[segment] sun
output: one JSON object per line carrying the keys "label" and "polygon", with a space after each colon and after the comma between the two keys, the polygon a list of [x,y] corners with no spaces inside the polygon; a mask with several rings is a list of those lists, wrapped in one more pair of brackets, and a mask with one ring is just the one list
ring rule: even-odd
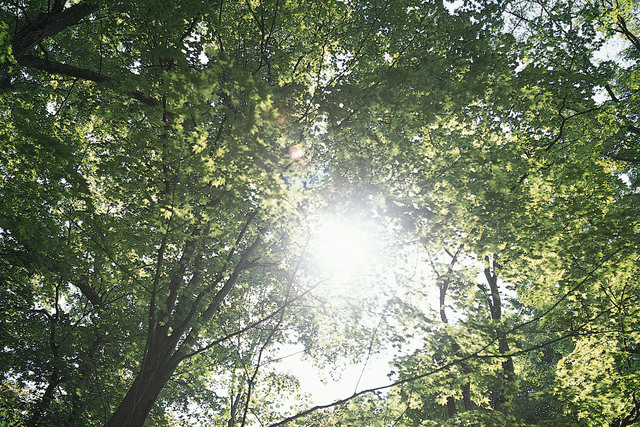
{"label": "sun", "polygon": [[364,269],[372,263],[376,255],[374,248],[376,244],[375,233],[366,225],[354,218],[330,216],[323,219],[314,232],[310,245],[312,259],[316,265],[324,271],[331,274],[355,273]]}

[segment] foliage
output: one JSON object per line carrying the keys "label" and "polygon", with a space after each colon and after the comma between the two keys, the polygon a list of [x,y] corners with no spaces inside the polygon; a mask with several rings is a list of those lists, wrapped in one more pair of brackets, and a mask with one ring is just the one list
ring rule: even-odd
{"label": "foliage", "polygon": [[[1,423],[16,425],[280,425],[629,425],[638,421],[638,247],[640,243],[639,12],[634,2],[550,1],[431,2],[415,0],[371,1],[77,1],[14,1],[0,6],[0,198],[0,251]],[[366,363],[378,353],[392,358],[389,384],[314,408],[296,376],[273,367],[281,348],[303,344],[306,355],[328,370],[346,363]],[[348,218],[370,234],[366,259],[346,268],[318,263],[323,226],[331,218]],[[622,47],[618,56],[602,60],[604,50],[614,42]]]}

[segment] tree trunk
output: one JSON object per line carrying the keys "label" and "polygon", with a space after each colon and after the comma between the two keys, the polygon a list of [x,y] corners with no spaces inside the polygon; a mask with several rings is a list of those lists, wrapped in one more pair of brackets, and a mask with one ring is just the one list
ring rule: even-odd
{"label": "tree trunk", "polygon": [[143,426],[158,396],[175,371],[181,359],[175,356],[175,346],[171,345],[167,337],[161,338],[156,336],[155,345],[150,345],[143,360],[141,369],[127,393],[117,409],[106,424],[107,427],[130,427]]}
{"label": "tree trunk", "polygon": [[[181,278],[184,274],[184,268],[178,268],[176,276],[170,282],[172,290],[167,296],[165,314],[157,317],[151,316],[155,320],[150,323],[146,349],[140,370],[124,398],[105,426],[110,427],[135,427],[143,425],[160,393],[186,355],[180,351],[194,341],[199,332],[199,327],[192,324],[195,320],[199,325],[209,322],[234,286],[239,276],[249,263],[249,258],[261,244],[262,240],[258,235],[250,247],[244,250],[236,266],[224,285],[215,295],[212,300],[199,316],[196,316],[200,298],[204,297],[209,290],[202,291],[189,310],[185,306],[177,308],[176,312],[189,313],[180,322],[167,316],[175,307]],[[246,229],[256,215],[254,212],[247,220],[245,227],[241,232],[238,241],[243,237]],[[169,334],[169,321],[175,321],[173,333]],[[185,246],[196,248],[190,242]],[[149,310],[153,314],[153,304]],[[220,281],[214,281],[215,285]]]}
{"label": "tree trunk", "polygon": [[[445,324],[449,324],[445,309],[446,294],[450,284],[449,279],[449,275],[452,274],[454,265],[457,261],[457,257],[460,250],[454,255],[452,256],[452,260],[446,273],[445,279],[440,283],[439,290],[439,308],[441,321]],[[470,384],[468,378],[463,384],[462,389],[463,401],[463,405],[466,411],[472,410],[470,391]],[[447,399],[447,413],[450,418],[456,414],[457,410],[455,399],[450,395]],[[458,354],[461,352],[461,348],[455,339],[450,337],[451,347],[454,354]],[[461,363],[462,372],[466,375],[471,373],[469,366],[465,363]]]}
{"label": "tree trunk", "polygon": [[35,407],[31,416],[25,424],[29,427],[34,427],[38,425],[41,417],[45,414],[50,405],[53,400],[54,396],[54,392],[56,388],[63,380],[59,377],[59,373],[58,369],[54,367],[53,371],[50,377],[48,385],[45,392],[42,397],[38,403]]}
{"label": "tree trunk", "polygon": [[23,55],[27,54],[28,50],[45,40],[66,29],[76,24],[86,17],[99,9],[99,4],[90,2],[82,2],[65,9],[55,8],[52,12],[40,14],[36,19],[21,29],[15,36],[12,43],[12,48],[13,54],[19,62]]}
{"label": "tree trunk", "polygon": [[[496,263],[494,258],[487,257],[487,264],[484,273],[490,288],[491,297],[489,300],[489,307],[492,320],[499,322],[501,319],[501,298],[499,292],[497,281]],[[504,375],[504,380],[500,387],[498,397],[494,405],[494,409],[501,412],[507,412],[504,406],[507,401],[504,385],[514,382],[515,377],[513,361],[510,356],[506,356],[502,363],[502,367]],[[506,334],[499,325],[496,328],[496,336],[498,343],[499,352],[506,355],[510,350]]]}

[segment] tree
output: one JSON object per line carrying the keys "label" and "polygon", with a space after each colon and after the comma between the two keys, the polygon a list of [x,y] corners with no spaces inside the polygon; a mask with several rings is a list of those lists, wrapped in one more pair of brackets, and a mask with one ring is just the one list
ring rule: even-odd
{"label": "tree", "polygon": [[[37,425],[45,414],[49,422],[68,413],[64,406],[72,404],[71,419],[115,425],[141,425],[180,363],[209,349],[222,347],[228,338],[258,325],[273,329],[262,338],[264,347],[272,341],[290,300],[301,297],[292,291],[294,271],[277,251],[288,223],[286,206],[275,206],[275,201],[298,202],[284,180],[292,163],[286,154],[290,139],[308,118],[285,111],[303,103],[316,61],[323,65],[318,46],[303,43],[326,30],[315,19],[318,8],[277,2],[254,9],[252,5],[175,3],[167,16],[164,4],[132,2],[105,6],[93,2],[41,4],[34,2],[23,8],[19,3],[2,7],[10,27],[12,53],[16,63],[10,66],[11,93],[5,92],[7,135],[4,151],[10,155],[3,168],[5,202],[2,226],[8,271],[28,276],[42,292],[27,294],[22,309],[40,322],[33,327],[47,330],[48,339],[31,336],[43,361],[24,355],[24,363],[38,366],[31,379],[22,377],[27,368],[11,376],[16,362],[8,363],[4,371],[15,381],[31,380],[45,391],[33,404],[27,423]],[[288,28],[279,25],[294,14],[309,21],[308,33],[291,40]],[[258,299],[264,307],[248,311],[239,308]],[[279,91],[282,114],[278,115],[272,95]],[[30,163],[24,155],[32,149],[38,154]],[[330,5],[321,12],[336,13],[336,5]],[[298,78],[293,60],[305,71]],[[31,199],[42,202],[25,210]]]}
{"label": "tree", "polygon": [[[413,392],[402,388],[400,401],[406,402],[401,416],[411,425],[425,419],[453,420],[455,399],[466,401],[465,384],[487,386],[491,381],[480,376],[483,369],[493,370],[486,360],[502,360],[505,373],[510,359],[523,362],[543,348],[556,361],[562,355],[557,374],[571,398],[546,384],[538,394],[546,400],[544,404],[559,407],[558,401],[577,401],[574,392],[581,396],[581,403],[570,410],[577,418],[596,423],[633,423],[637,412],[631,391],[634,378],[629,365],[612,368],[608,365],[591,368],[596,359],[590,358],[588,372],[607,372],[601,376],[577,374],[584,352],[594,354],[594,347],[577,337],[602,334],[627,343],[628,328],[612,331],[606,325],[618,322],[613,312],[625,311],[623,324],[634,317],[626,303],[634,299],[624,264],[637,264],[633,241],[637,241],[637,211],[629,205],[635,186],[624,184],[620,178],[633,162],[611,157],[604,148],[620,138],[619,125],[603,127],[603,118],[614,114],[608,103],[598,105],[591,97],[612,78],[612,63],[596,65],[588,60],[604,41],[593,31],[588,17],[601,16],[585,8],[594,6],[521,2],[506,9],[532,36],[521,36],[523,68],[510,79],[514,102],[507,110],[489,100],[484,102],[481,116],[468,115],[472,123],[481,123],[490,131],[486,137],[474,125],[468,125],[471,142],[483,141],[482,145],[464,144],[465,133],[455,133],[456,148],[468,146],[467,155],[460,155],[444,169],[447,176],[438,191],[413,190],[423,198],[418,204],[414,199],[405,204],[434,206],[420,219],[428,243],[438,245],[443,239],[448,262],[461,256],[456,248],[469,248],[470,255],[497,254],[502,279],[517,290],[520,311],[533,306],[535,311],[496,325],[493,333],[479,334],[493,330],[467,306],[457,329],[454,344],[442,340],[443,331],[433,331],[433,340],[411,358],[397,361],[403,371],[398,383],[419,379],[427,384]],[[466,292],[474,307],[485,298],[489,300],[489,319],[497,320],[494,275],[487,276],[489,284],[473,289],[474,276],[483,269],[479,266],[467,276]],[[515,425],[515,419],[500,419],[495,412],[482,413],[482,399],[478,397],[473,408],[477,414],[461,414],[452,424],[484,419],[484,423]],[[618,400],[611,393],[601,400],[604,377],[617,368],[621,375],[616,377]],[[522,414],[523,401],[513,394],[511,408],[528,422],[544,420],[544,413]],[[441,312],[450,280],[438,281]],[[441,176],[428,175],[418,185],[433,189]],[[623,344],[609,360],[631,360]],[[473,375],[470,380],[461,370],[477,359]],[[577,423],[576,417],[547,418],[550,422]],[[596,352],[609,353],[612,344],[607,338]],[[610,405],[614,399],[614,410],[589,405],[593,402]],[[618,227],[621,216],[631,226],[623,232]],[[453,347],[455,358],[443,353],[442,348]],[[524,378],[542,377],[533,368]],[[634,73],[631,69],[616,71],[628,77]],[[553,50],[564,42],[570,46],[564,50]],[[447,384],[450,377],[456,378],[458,386]],[[604,278],[613,273],[621,282]],[[564,367],[571,366],[573,374],[567,374]],[[449,414],[441,412],[445,401]],[[494,344],[498,351],[486,353]],[[517,393],[532,393],[526,387]],[[576,392],[577,382],[584,392]]]}
{"label": "tree", "polygon": [[[11,2],[0,7],[1,116],[0,215],[3,397],[2,420],[27,424],[169,425],[199,407],[206,421],[231,425],[303,422],[427,425],[558,423],[632,424],[638,419],[636,364],[638,247],[637,136],[637,12],[633,4],[601,2],[471,2],[456,8],[443,1],[344,2],[266,1],[98,2]],[[280,412],[281,391],[294,392],[297,380],[264,367],[276,347],[298,341],[322,364],[346,356],[367,358],[386,345],[397,348],[391,383],[321,407]],[[386,275],[354,274],[351,286],[372,290],[344,301],[321,292],[330,277],[313,263],[314,226],[325,215],[345,212],[389,228],[377,246],[398,257]],[[627,45],[627,64],[597,60],[596,52],[617,33]],[[418,253],[413,268],[400,268],[409,252]],[[384,289],[395,274],[399,290]]]}
{"label": "tree", "polygon": [[[396,409],[396,422],[417,425],[431,420],[435,425],[473,423],[511,425],[523,422],[618,424],[627,425],[637,420],[633,350],[628,348],[633,328],[610,326],[631,321],[637,260],[637,189],[629,177],[635,173],[634,159],[611,156],[610,146],[632,147],[627,117],[616,99],[602,103],[592,97],[616,79],[633,79],[636,64],[627,68],[595,60],[594,54],[607,39],[592,21],[612,13],[615,31],[622,33],[633,47],[633,40],[623,28],[629,16],[620,3],[614,8],[589,3],[517,2],[505,8],[515,38],[509,46],[522,63],[501,81],[510,98],[510,104],[495,102],[506,98],[492,95],[458,113],[436,121],[418,144],[401,146],[405,170],[412,170],[389,186],[396,185],[394,211],[415,219],[409,228],[420,230],[428,254],[435,254],[434,270],[439,302],[429,322],[418,315],[428,303],[419,297],[434,298],[421,281],[398,309],[412,314],[404,319],[402,334],[394,340],[407,342],[416,332],[425,335],[425,344],[413,354],[398,357],[397,391],[388,401]],[[453,303],[460,311],[455,327],[450,326],[446,300],[455,291]],[[456,273],[452,267],[466,257],[492,260],[488,269],[470,261]],[[486,284],[475,278],[485,270]],[[416,153],[415,164],[407,153]],[[508,313],[503,320],[500,306]]]}

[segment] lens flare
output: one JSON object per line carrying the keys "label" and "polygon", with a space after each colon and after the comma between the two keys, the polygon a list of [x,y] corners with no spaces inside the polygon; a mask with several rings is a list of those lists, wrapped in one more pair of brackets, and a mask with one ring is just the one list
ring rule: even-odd
{"label": "lens flare", "polygon": [[297,145],[294,145],[289,148],[289,157],[294,160],[299,160],[303,158],[304,156],[304,151],[301,147]]}

